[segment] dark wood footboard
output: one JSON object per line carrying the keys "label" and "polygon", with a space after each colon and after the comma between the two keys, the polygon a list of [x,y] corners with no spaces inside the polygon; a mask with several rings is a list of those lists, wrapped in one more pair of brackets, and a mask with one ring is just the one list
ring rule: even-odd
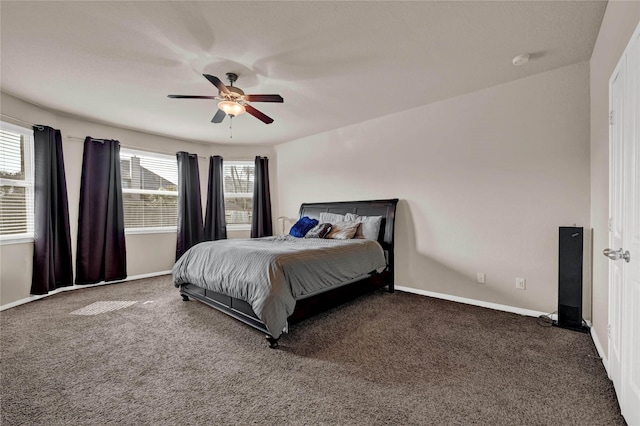
{"label": "dark wood footboard", "polygon": [[250,305],[245,301],[199,287],[193,284],[180,285],[180,293],[186,302],[189,298],[193,298],[233,317],[269,335],[271,335],[263,322],[259,320],[257,316],[253,311]]}
{"label": "dark wood footboard", "polygon": [[[365,279],[352,283],[303,299],[297,301],[294,312],[288,318],[288,324],[291,325],[355,299],[374,290],[388,286],[389,292],[393,292],[393,284],[388,281],[390,277],[389,270],[381,273],[376,273]],[[234,318],[264,333],[271,348],[277,348],[279,339],[273,337],[264,324],[253,311],[251,306],[246,301],[201,288],[192,284],[187,284],[180,287],[180,293],[185,301],[193,298]]]}
{"label": "dark wood footboard", "polygon": [[[367,278],[297,301],[294,312],[288,318],[288,324],[291,325],[338,306],[370,292],[388,286],[389,292],[393,292],[393,285],[390,281],[391,275],[388,270],[381,273],[373,274]],[[229,315],[271,336],[265,325],[254,312],[250,304],[243,300],[235,298],[190,284],[180,286],[180,293],[185,301],[193,298]]]}

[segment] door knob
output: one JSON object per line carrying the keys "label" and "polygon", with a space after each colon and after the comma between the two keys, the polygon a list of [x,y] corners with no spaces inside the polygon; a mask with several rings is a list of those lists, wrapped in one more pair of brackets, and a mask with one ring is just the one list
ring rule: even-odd
{"label": "door knob", "polygon": [[617,250],[613,250],[613,249],[608,248],[604,250],[603,249],[603,254],[612,260],[617,260],[624,259],[627,263],[630,262],[630,254],[628,250],[623,252],[623,249],[621,248]]}

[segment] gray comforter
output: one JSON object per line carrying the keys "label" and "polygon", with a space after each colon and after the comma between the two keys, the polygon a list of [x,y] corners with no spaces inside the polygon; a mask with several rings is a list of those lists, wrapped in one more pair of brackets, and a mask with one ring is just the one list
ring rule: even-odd
{"label": "gray comforter", "polygon": [[287,318],[294,311],[295,301],[364,276],[386,265],[382,248],[377,242],[363,239],[339,240],[294,238],[289,236],[280,236],[254,239],[235,239],[204,242],[196,245],[183,254],[173,267],[173,279],[176,287],[188,283],[244,300],[250,304],[256,314],[265,325],[273,337],[278,338],[287,325]]}

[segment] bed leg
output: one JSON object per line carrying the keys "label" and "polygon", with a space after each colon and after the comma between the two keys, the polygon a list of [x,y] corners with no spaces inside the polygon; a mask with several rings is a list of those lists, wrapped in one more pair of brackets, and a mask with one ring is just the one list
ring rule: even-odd
{"label": "bed leg", "polygon": [[189,297],[187,295],[183,294],[181,294],[183,301],[187,302],[188,300],[189,302]]}
{"label": "bed leg", "polygon": [[278,340],[280,340],[272,337],[273,336],[267,335],[266,338],[269,344],[270,349],[274,349],[278,348]]}
{"label": "bed leg", "polygon": [[395,289],[394,288],[394,283],[389,283],[388,286],[388,292],[390,293],[394,293]]}

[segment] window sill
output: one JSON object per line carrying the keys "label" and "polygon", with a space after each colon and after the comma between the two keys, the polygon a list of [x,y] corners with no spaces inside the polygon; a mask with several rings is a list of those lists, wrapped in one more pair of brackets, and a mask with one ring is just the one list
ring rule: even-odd
{"label": "window sill", "polygon": [[251,229],[251,225],[249,224],[227,224],[226,227],[227,231],[250,231]]}
{"label": "window sill", "polygon": [[34,238],[31,236],[22,236],[20,237],[1,237],[0,240],[0,246],[5,245],[19,244],[34,243]]}
{"label": "window sill", "polygon": [[168,227],[160,227],[158,228],[135,228],[125,229],[125,235],[151,234],[166,233],[177,233],[177,227],[166,228]]}

